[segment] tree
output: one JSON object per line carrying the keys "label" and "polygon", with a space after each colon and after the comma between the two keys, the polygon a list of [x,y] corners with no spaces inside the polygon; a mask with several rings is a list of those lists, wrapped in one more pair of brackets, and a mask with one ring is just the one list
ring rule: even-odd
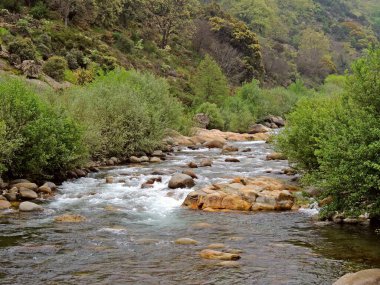
{"label": "tree", "polygon": [[298,69],[300,73],[310,78],[314,79],[318,79],[321,81],[330,73],[335,70],[335,66],[331,59],[330,50],[330,40],[324,33],[316,31],[310,28],[307,28],[302,32],[300,40],[297,62]]}
{"label": "tree", "polygon": [[214,103],[220,106],[224,100],[229,94],[229,90],[227,80],[217,63],[209,56],[207,54],[206,56],[199,65],[197,69],[196,73],[192,79],[192,87],[195,94],[197,98],[197,103],[201,103],[206,102]]}
{"label": "tree", "polygon": [[111,27],[118,21],[120,16],[123,11],[124,5],[127,2],[124,0],[115,0],[109,1],[97,0],[97,4],[99,8],[99,11],[97,19],[97,24],[99,24],[102,26],[107,27]]}
{"label": "tree", "polygon": [[64,22],[67,27],[71,19],[82,25],[92,24],[96,17],[98,9],[97,4],[94,0],[48,0],[50,8],[56,10],[61,16]]}
{"label": "tree", "polygon": [[151,28],[156,30],[160,33],[161,37],[161,41],[159,45],[161,48],[165,48],[167,46],[172,35],[178,33],[186,27],[191,20],[194,12],[197,6],[197,2],[194,0],[145,0],[144,5],[146,12],[145,19],[146,17],[146,22]]}

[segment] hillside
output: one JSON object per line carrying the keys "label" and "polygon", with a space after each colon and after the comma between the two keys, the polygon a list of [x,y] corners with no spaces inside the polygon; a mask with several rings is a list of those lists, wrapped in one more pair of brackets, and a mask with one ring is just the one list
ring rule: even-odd
{"label": "hillside", "polygon": [[[4,8],[0,13],[2,60],[1,68],[18,74],[23,60],[36,60],[42,62],[55,55],[65,57],[68,67],[65,79],[75,84],[91,80],[95,74],[94,65],[105,71],[121,66],[146,71],[168,78],[174,92],[187,104],[191,104],[193,92],[189,82],[204,54],[210,54],[222,68],[232,87],[256,78],[267,86],[288,85],[300,77],[310,85],[320,84],[328,74],[345,72],[352,60],[361,55],[363,49],[376,42],[379,30],[379,5],[372,1],[324,1],[300,0],[285,4],[280,0],[263,1],[259,0],[219,1],[221,7],[209,1],[146,1],[142,0],[132,1],[114,0],[106,5],[94,0],[64,2],[55,0],[37,1],[25,1],[9,0],[0,5]],[[30,49],[22,52],[22,46]]]}

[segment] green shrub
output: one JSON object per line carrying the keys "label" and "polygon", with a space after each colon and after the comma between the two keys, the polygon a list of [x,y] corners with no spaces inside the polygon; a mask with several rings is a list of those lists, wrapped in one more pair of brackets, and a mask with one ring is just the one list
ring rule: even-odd
{"label": "green shrub", "polygon": [[35,5],[35,6],[31,8],[30,13],[35,19],[40,19],[47,18],[49,12],[48,8],[43,1],[38,1]]}
{"label": "green shrub", "polygon": [[67,68],[67,62],[65,58],[57,56],[53,56],[47,60],[43,66],[43,72],[54,79],[59,82],[62,82],[65,78],[65,71]]}
{"label": "green shrub", "polygon": [[127,156],[139,151],[149,152],[160,146],[166,129],[179,129],[182,122],[183,112],[182,107],[169,93],[169,87],[165,80],[156,78],[149,74],[144,74],[134,71],[126,71],[117,69],[97,78],[91,83],[68,91],[63,96],[59,98],[73,116],[84,125],[86,142],[94,158],[99,158],[115,156]]}
{"label": "green shrub", "polygon": [[[380,118],[380,101],[378,97],[380,89],[380,50],[371,50],[366,56],[355,63],[352,68],[352,73],[343,83],[345,87],[343,94],[331,96],[321,96],[302,100],[295,110],[288,118],[288,124],[285,130],[278,139],[278,145],[298,167],[306,172],[305,181],[313,183],[325,190],[322,197],[333,196],[333,203],[324,208],[322,215],[328,217],[337,211],[353,216],[368,213],[373,217],[380,217],[380,128],[378,123]],[[337,83],[342,84],[342,80],[338,79]]]}
{"label": "green shrub", "polygon": [[311,171],[316,171],[319,167],[319,163],[316,151],[320,149],[320,141],[325,138],[328,125],[339,116],[337,112],[341,105],[341,98],[318,95],[311,98],[303,98],[297,105],[296,110],[287,116],[287,126],[280,134],[277,139],[278,146],[283,153],[285,153],[291,162],[296,163],[296,167],[302,170]]}
{"label": "green shrub", "polygon": [[258,81],[255,80],[250,83],[244,84],[238,91],[236,96],[246,103],[252,115],[258,119],[261,119],[268,115],[283,116],[291,111],[294,106],[299,99],[303,96],[308,95],[304,93],[299,94],[300,90],[299,91],[300,86],[291,85],[288,90],[284,88],[280,87],[275,88],[271,89],[260,89]]}
{"label": "green shrub", "polygon": [[216,104],[205,102],[197,108],[196,112],[198,113],[202,113],[206,114],[209,118],[210,122],[208,126],[209,129],[218,129],[223,130],[224,128],[224,123],[225,123],[221,114],[220,110]]}
{"label": "green shrub", "polygon": [[0,109],[0,141],[2,141],[0,148],[0,169],[5,172],[9,177],[31,177],[35,178],[44,177],[49,177],[71,168],[80,163],[85,157],[86,152],[81,141],[81,131],[75,123],[69,118],[49,106],[38,97],[31,88],[21,81],[16,79],[7,78],[0,82],[0,95],[2,103]]}
{"label": "green shrub", "polygon": [[115,42],[117,48],[124,53],[131,53],[133,50],[135,45],[134,41],[125,35],[121,33],[115,33],[114,36],[116,40],[116,44]]}
{"label": "green shrub", "polygon": [[249,127],[255,122],[255,118],[250,111],[246,103],[238,97],[236,96],[228,99],[225,102],[222,109],[222,115],[225,122],[225,129],[230,131],[243,133],[248,131]]}
{"label": "green shrub", "polygon": [[14,55],[18,56],[21,62],[25,60],[35,60],[36,58],[36,50],[34,45],[31,39],[29,38],[15,38],[9,45],[9,52]]}

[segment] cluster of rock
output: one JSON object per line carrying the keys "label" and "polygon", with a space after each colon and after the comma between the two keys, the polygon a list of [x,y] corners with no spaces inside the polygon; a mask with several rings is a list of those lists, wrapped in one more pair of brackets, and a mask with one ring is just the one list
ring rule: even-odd
{"label": "cluster of rock", "polygon": [[266,177],[258,177],[254,178],[237,178],[229,183],[215,184],[206,187],[189,193],[182,205],[191,209],[209,211],[228,210],[239,211],[282,211],[291,210],[294,205],[295,198],[292,192],[299,190],[294,186],[288,185],[277,179]]}
{"label": "cluster of rock", "polygon": [[274,116],[267,116],[262,120],[258,123],[251,126],[249,129],[248,133],[250,134],[267,133],[271,131],[271,129],[275,129],[284,127],[285,126],[285,122],[283,118]]}
{"label": "cluster of rock", "polygon": [[[242,251],[238,249],[234,249],[226,247],[223,243],[214,243],[208,245],[206,249],[204,249],[199,252],[199,256],[204,259],[220,261],[219,265],[226,267],[239,267],[240,263],[236,261],[241,259],[241,255]],[[189,238],[178,238],[174,243],[181,246],[194,246],[200,243],[196,240]]]}
{"label": "cluster of rock", "polygon": [[45,199],[52,196],[57,187],[54,183],[50,182],[45,182],[43,185],[39,186],[36,184],[24,179],[17,179],[19,180],[14,180],[9,183],[0,182],[0,210],[5,210],[10,208],[13,206],[18,207],[20,211],[40,211],[44,209],[41,206],[30,201],[42,199]]}
{"label": "cluster of rock", "polygon": [[223,132],[219,130],[209,130],[198,128],[194,129],[194,135],[190,137],[182,135],[174,131],[164,140],[164,143],[171,145],[175,145],[191,147],[200,147],[217,148],[221,149],[230,141],[267,141],[271,135],[268,133],[244,134],[229,132]]}
{"label": "cluster of rock", "polygon": [[285,121],[282,117],[276,116],[271,116],[271,115],[266,117],[260,121],[258,122],[261,124],[265,126],[266,127],[273,129],[281,128],[285,126]]}

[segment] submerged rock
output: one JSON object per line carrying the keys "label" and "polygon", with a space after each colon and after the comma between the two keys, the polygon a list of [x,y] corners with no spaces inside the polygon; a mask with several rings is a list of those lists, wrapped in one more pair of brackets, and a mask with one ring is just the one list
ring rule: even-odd
{"label": "submerged rock", "polygon": [[356,273],[350,273],[345,275],[338,280],[332,285],[379,285],[380,283],[380,269],[370,269],[366,270],[360,271]]}
{"label": "submerged rock", "polygon": [[210,141],[209,141],[205,143],[204,144],[205,147],[212,148],[217,148],[221,149],[223,148],[225,143],[219,140],[212,140]]}
{"label": "submerged rock", "polygon": [[200,256],[205,259],[226,260],[224,261],[233,260],[238,260],[242,257],[240,255],[236,254],[227,253],[219,251],[217,251],[209,249],[205,249],[200,252]]}
{"label": "submerged rock", "polygon": [[291,192],[297,189],[293,186],[287,185],[277,179],[266,177],[258,177],[254,178],[237,178],[229,183],[215,184],[193,192],[189,193],[182,205],[192,209],[196,209],[209,211],[216,210],[258,211],[268,211],[291,210],[294,204],[295,199]]}
{"label": "submerged rock", "polygon": [[237,152],[240,150],[236,147],[229,145],[227,145],[223,147],[223,149],[222,153]]}
{"label": "submerged rock", "polygon": [[175,242],[176,244],[183,245],[194,245],[198,244],[198,241],[195,240],[190,238],[179,238],[181,239],[177,239]]}
{"label": "submerged rock", "polygon": [[54,218],[55,222],[66,223],[78,223],[82,222],[86,220],[86,218],[80,215],[77,215],[65,214]]}
{"label": "submerged rock", "polygon": [[169,187],[170,189],[185,188],[190,188],[194,186],[195,184],[195,183],[192,177],[188,175],[184,174],[177,174],[173,176],[169,182]]}
{"label": "submerged rock", "polygon": [[274,152],[276,153],[272,153],[268,155],[267,156],[266,158],[268,161],[273,160],[287,160],[287,158],[284,154],[280,153],[278,153]]}
{"label": "submerged rock", "polygon": [[211,159],[207,159],[209,158],[201,160],[200,165],[202,167],[210,167],[212,166],[212,162]]}

